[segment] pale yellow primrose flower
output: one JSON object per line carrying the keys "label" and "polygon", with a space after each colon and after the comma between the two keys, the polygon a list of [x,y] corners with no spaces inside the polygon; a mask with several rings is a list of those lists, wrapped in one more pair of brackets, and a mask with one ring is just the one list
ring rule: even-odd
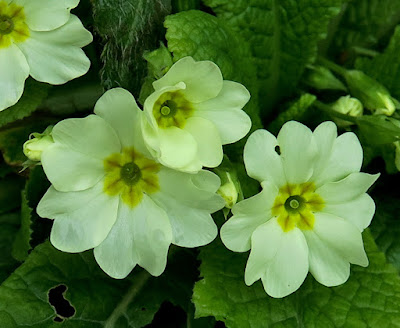
{"label": "pale yellow primrose flower", "polygon": [[366,192],[379,176],[359,172],[361,167],[363,154],[361,146],[355,134],[348,132],[337,137],[337,128],[333,122],[323,122],[313,132],[301,123],[290,121],[283,126],[276,138],[266,130],[257,130],[249,137],[244,150],[244,160],[248,175],[260,182],[263,189],[260,193],[233,206],[233,216],[221,227],[221,238],[225,245],[233,251],[245,252],[251,249],[245,272],[245,282],[249,286],[260,278],[267,293],[273,297],[285,297],[298,289],[310,271],[316,280],[326,286],[335,286],[343,283],[349,278],[351,263],[363,266],[368,266],[368,259],[364,250],[361,232],[371,223],[375,208],[374,201]]}
{"label": "pale yellow primrose flower", "polygon": [[90,115],[85,118],[74,118],[61,121],[52,130],[53,143],[43,151],[41,159],[44,170],[52,185],[39,203],[37,211],[41,217],[54,219],[50,240],[55,247],[65,252],[80,252],[93,248],[96,261],[106,273],[115,278],[125,278],[136,265],[141,266],[154,276],[160,275],[165,269],[169,244],[173,244],[184,247],[195,247],[207,244],[217,236],[217,228],[210,214],[224,207],[224,201],[216,192],[220,185],[220,179],[211,172],[202,170],[195,174],[182,173],[165,167],[155,160],[144,145],[141,129],[144,114],[138,107],[132,95],[126,90],[118,88],[106,92],[98,101],[95,107],[95,115]]}
{"label": "pale yellow primrose flower", "polygon": [[25,81],[29,75],[39,81],[54,84],[62,84],[86,73],[90,66],[90,62],[81,48],[92,41],[92,34],[85,29],[79,19],[74,15],[70,14],[70,10],[78,5],[79,0],[0,0],[0,111],[15,104],[22,95]]}
{"label": "pale yellow primrose flower", "polygon": [[191,57],[185,57],[175,63],[163,77],[152,84],[155,90],[145,101],[144,108],[149,123],[144,127],[144,135],[147,145],[158,154],[160,162],[169,167],[188,172],[196,172],[203,167],[216,167],[221,163],[223,156],[222,145],[233,143],[244,137],[249,132],[251,125],[251,120],[242,109],[249,100],[250,95],[246,88],[241,84],[223,79],[220,69],[211,61],[196,61]]}

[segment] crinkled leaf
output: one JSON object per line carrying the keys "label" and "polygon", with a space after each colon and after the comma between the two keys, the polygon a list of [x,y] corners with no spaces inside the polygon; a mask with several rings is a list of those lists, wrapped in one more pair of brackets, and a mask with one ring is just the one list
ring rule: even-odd
{"label": "crinkled leaf", "polygon": [[151,50],[156,48],[162,38],[162,25],[165,15],[169,14],[171,9],[171,0],[100,0],[93,2],[94,24],[96,29],[102,38],[105,44],[101,56],[104,66],[101,72],[101,79],[106,89],[117,87],[122,87],[132,92],[137,96],[141,85],[141,81],[144,77],[146,73],[146,62],[142,57],[144,50]]}
{"label": "crinkled leaf", "polygon": [[310,276],[299,290],[293,294],[283,299],[275,299],[268,296],[264,291],[260,282],[256,282],[253,286],[247,287],[244,282],[244,270],[248,253],[242,254],[229,252],[219,241],[201,249],[200,256],[202,263],[200,269],[203,279],[195,284],[193,299],[198,317],[214,315],[216,319],[224,321],[228,328],[301,327],[400,327],[400,279],[395,268],[386,262],[385,255],[378,250],[370,233],[366,231],[363,236],[370,263],[369,267],[363,268],[356,266],[352,266],[352,273],[348,282],[341,286],[330,288],[322,286]]}
{"label": "crinkled leaf", "polygon": [[205,0],[204,2],[213,9],[217,16],[223,19],[251,45],[251,50],[254,57],[260,84],[260,96],[262,107],[270,111],[281,98],[289,96],[298,82],[307,64],[313,63],[317,54],[317,45],[319,41],[325,38],[330,20],[339,13],[343,0],[269,0],[265,1],[253,0]]}
{"label": "crinkled leaf", "polygon": [[13,175],[8,175],[0,180],[0,213],[4,213],[19,207],[21,202],[21,189],[23,185],[23,179],[17,176]]}
{"label": "crinkled leaf", "polygon": [[[187,311],[190,304],[191,291],[196,275],[195,258],[186,251],[177,251],[169,261],[166,271],[160,278],[152,278],[145,270],[137,269],[126,279],[118,280],[108,277],[97,265],[91,251],[78,254],[70,254],[61,252],[53,248],[49,242],[45,242],[34,249],[23,264],[0,286],[0,320],[2,328],[27,327],[45,328],[52,327],[95,328],[99,327],[116,328],[140,328],[151,322],[154,315],[164,301],[168,300]],[[56,310],[50,305],[48,295],[49,290],[60,285],[65,285],[67,289],[63,296],[75,310],[74,315],[64,319],[57,315]],[[55,322],[54,318],[60,322]]]}
{"label": "crinkled leaf", "polygon": [[19,212],[10,212],[0,215],[0,285],[7,276],[14,270],[17,265],[17,261],[14,260],[11,254],[11,246],[16,234],[18,230],[18,226],[20,221],[20,217]]}
{"label": "crinkled leaf", "polygon": [[222,71],[224,79],[236,81],[241,83],[249,89],[251,95],[251,99],[244,109],[252,119],[253,129],[261,127],[257,102],[257,97],[256,70],[253,64],[249,46],[221,20],[209,14],[199,11],[193,10],[172,15],[167,17],[164,24],[167,29],[166,38],[168,42],[168,49],[173,53],[175,62],[176,61],[186,56],[191,56],[196,60],[210,60],[217,64]]}
{"label": "crinkled leaf", "polygon": [[199,0],[172,0],[172,12],[175,13],[182,11],[185,11],[195,9],[199,9],[201,1]]}
{"label": "crinkled leaf", "polygon": [[344,8],[345,10],[333,39],[331,50],[335,53],[346,51],[353,47],[361,47],[368,48],[377,44],[379,40],[394,28],[400,21],[400,1],[396,0],[353,0],[348,2]]}
{"label": "crinkled leaf", "polygon": [[0,127],[12,122],[16,121],[28,116],[36,110],[41,103],[46,97],[51,86],[48,84],[38,82],[32,79],[28,79],[25,84],[24,92],[18,103],[0,112]]}
{"label": "crinkled leaf", "polygon": [[286,110],[279,114],[277,118],[268,126],[268,130],[276,135],[278,133],[283,124],[290,120],[302,121],[306,115],[310,108],[317,98],[316,96],[311,94],[306,93],[302,95],[301,94],[300,98],[293,102]]}
{"label": "crinkled leaf", "polygon": [[[361,58],[356,61],[356,65],[357,69],[361,70],[381,83],[390,91],[393,97],[400,98],[400,59],[399,55],[400,51],[400,26],[396,28],[395,32],[390,41],[389,45],[383,53],[376,56],[372,59],[366,58]],[[400,17],[400,1],[394,1],[399,7],[399,19]]]}
{"label": "crinkled leaf", "polygon": [[30,243],[32,230],[31,229],[31,221],[32,209],[29,207],[25,192],[26,191],[22,192],[21,215],[20,213],[21,220],[21,224],[19,229],[16,235],[16,237],[13,243],[12,249],[12,253],[13,257],[19,261],[25,260],[28,255],[28,253],[31,249]]}

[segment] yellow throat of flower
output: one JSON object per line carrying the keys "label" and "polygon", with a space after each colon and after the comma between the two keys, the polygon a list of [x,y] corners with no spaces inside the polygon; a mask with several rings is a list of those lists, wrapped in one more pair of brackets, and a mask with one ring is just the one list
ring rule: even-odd
{"label": "yellow throat of flower", "polygon": [[159,191],[158,176],[157,174],[160,168],[159,164],[143,156],[132,148],[124,148],[121,153],[116,153],[111,155],[104,160],[104,169],[106,174],[104,182],[104,192],[109,195],[112,196],[120,195],[123,202],[133,208],[140,203],[144,193],[149,194]]}
{"label": "yellow throat of flower", "polygon": [[289,184],[279,189],[279,193],[275,200],[272,210],[272,215],[278,217],[278,222],[283,231],[287,232],[297,227],[303,230],[312,230],[314,226],[315,218],[313,213],[323,210],[324,205],[324,201],[319,195],[315,193],[315,185],[309,182],[304,184],[292,185]]}
{"label": "yellow throat of flower", "polygon": [[5,48],[9,47],[13,43],[17,43],[25,41],[29,36],[30,32],[28,27],[25,22],[25,17],[24,8],[13,3],[8,4],[4,1],[0,1],[0,48]]}
{"label": "yellow throat of flower", "polygon": [[167,128],[173,126],[183,128],[187,120],[191,115],[192,117],[193,109],[190,102],[188,102],[180,91],[175,91],[173,92],[166,92],[161,95],[155,103],[153,107],[153,114],[160,128]]}

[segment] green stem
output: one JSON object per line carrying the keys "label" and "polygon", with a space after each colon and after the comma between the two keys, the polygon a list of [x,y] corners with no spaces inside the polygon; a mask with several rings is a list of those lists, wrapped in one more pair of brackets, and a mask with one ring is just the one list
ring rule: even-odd
{"label": "green stem", "polygon": [[354,45],[353,50],[354,50],[356,54],[361,55],[369,56],[370,57],[374,57],[379,54],[379,52],[369,49],[361,47],[355,46]]}
{"label": "green stem", "polygon": [[323,111],[329,115],[357,124],[357,118],[353,116],[348,115],[341,113],[338,112],[332,109],[330,106],[323,103],[317,100],[312,105],[316,107],[316,108]]}
{"label": "green stem", "polygon": [[105,323],[104,328],[111,328],[115,327],[116,322],[123,314],[126,310],[128,306],[132,301],[139,293],[145,285],[151,276],[147,271],[144,270],[138,274],[133,282],[133,285],[129,289],[121,301],[111,314]]}
{"label": "green stem", "polygon": [[347,72],[348,71],[344,68],[329,60],[325,58],[321,57],[319,57],[318,60],[319,63],[329,69],[338,74],[342,76],[345,76]]}

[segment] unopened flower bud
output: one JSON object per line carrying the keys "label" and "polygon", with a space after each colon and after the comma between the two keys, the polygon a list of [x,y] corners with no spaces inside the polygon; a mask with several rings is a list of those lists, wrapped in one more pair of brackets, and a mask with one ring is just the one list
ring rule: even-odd
{"label": "unopened flower bud", "polygon": [[347,90],[343,83],[333,75],[333,74],[329,69],[322,66],[309,66],[303,82],[308,85],[318,90],[341,90],[345,91]]}
{"label": "unopened flower bud", "polygon": [[360,100],[366,108],[370,110],[375,114],[383,114],[389,116],[393,114],[396,108],[395,104],[388,90],[381,84],[375,80],[368,76],[362,72],[357,70],[350,70],[344,75],[350,90],[351,94]]}
{"label": "unopened flower bud", "polygon": [[[363,114],[363,106],[361,102],[357,99],[353,98],[348,95],[349,96],[345,96],[341,97],[331,105],[331,107],[334,111],[351,116],[355,117],[362,116]],[[342,127],[347,127],[355,123],[353,123],[342,119],[334,118],[335,123],[339,126]]]}
{"label": "unopened flower bud", "polygon": [[53,138],[51,134],[53,126],[46,129],[43,133],[32,133],[29,140],[24,143],[23,147],[23,151],[25,155],[29,160],[34,161],[41,161],[41,157],[43,152],[46,148],[54,143]]}

